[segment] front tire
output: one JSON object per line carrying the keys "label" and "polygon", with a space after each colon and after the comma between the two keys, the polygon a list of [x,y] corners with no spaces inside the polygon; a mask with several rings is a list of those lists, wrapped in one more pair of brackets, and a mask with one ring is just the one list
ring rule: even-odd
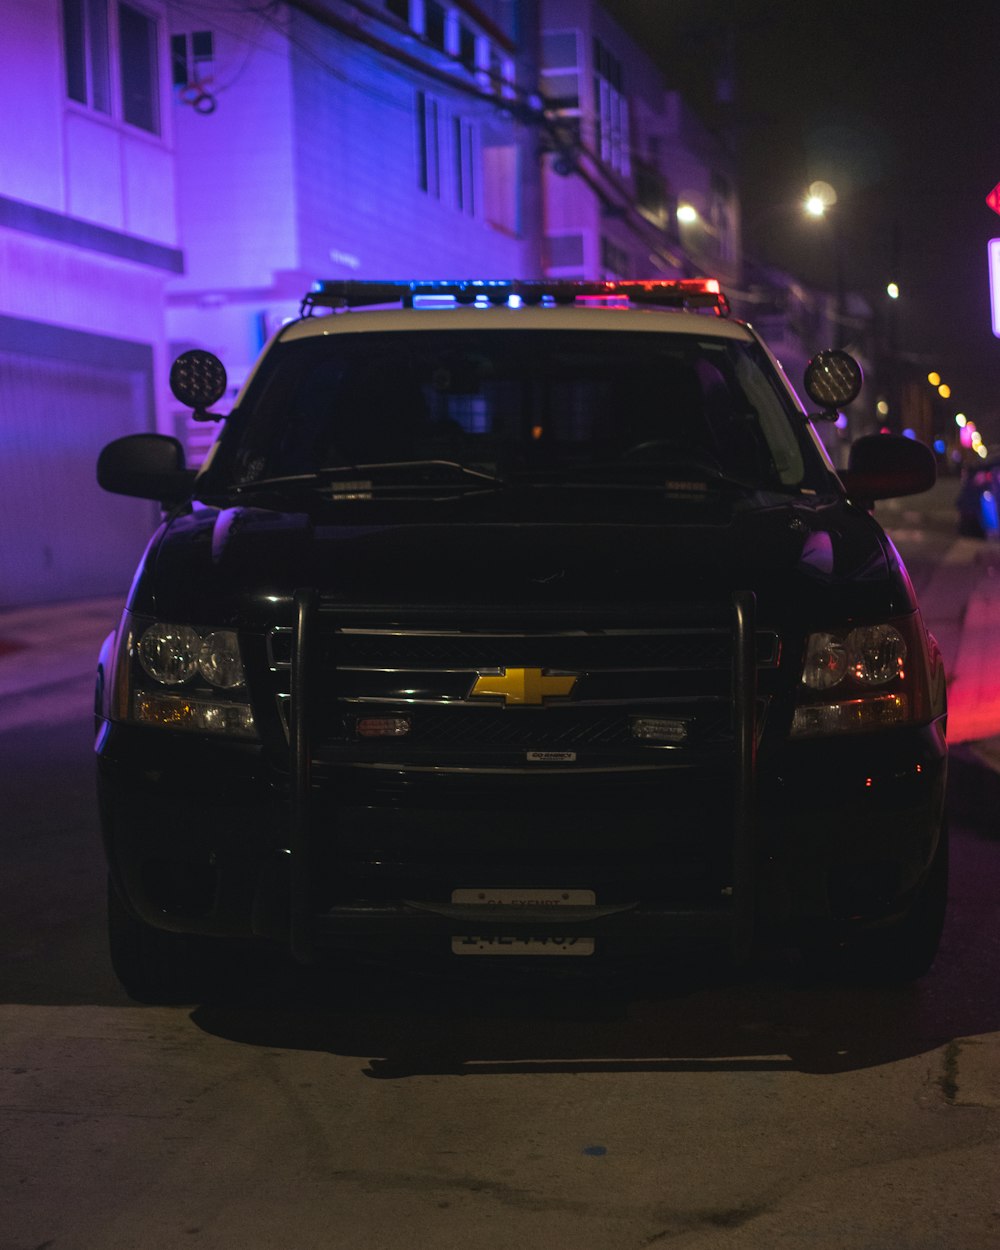
{"label": "front tire", "polygon": [[159,930],[137,919],[127,908],[113,883],[109,878],[107,915],[109,951],[113,969],[127,994],[136,1001],[151,1004],[177,1004],[197,1001],[209,986],[217,955],[215,944],[211,940]]}
{"label": "front tire", "polygon": [[826,968],[833,976],[870,984],[906,985],[922,977],[930,970],[938,950],[943,928],[948,892],[949,868],[949,842],[947,828],[942,828],[933,860],[918,894],[906,915],[887,927],[873,931],[843,947],[827,953]]}

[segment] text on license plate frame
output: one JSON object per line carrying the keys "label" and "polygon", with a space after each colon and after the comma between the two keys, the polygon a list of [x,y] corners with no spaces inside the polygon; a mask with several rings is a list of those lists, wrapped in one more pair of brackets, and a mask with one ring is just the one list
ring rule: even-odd
{"label": "text on license plate frame", "polygon": [[[509,934],[493,935],[460,934],[452,936],[451,947],[453,955],[571,957],[589,956],[595,952],[595,939],[588,935],[573,935],[541,932],[519,936]],[[462,905],[509,906],[514,914],[518,907],[526,905],[557,907],[561,905],[586,906],[595,904],[595,893],[589,889],[454,889],[451,902]]]}

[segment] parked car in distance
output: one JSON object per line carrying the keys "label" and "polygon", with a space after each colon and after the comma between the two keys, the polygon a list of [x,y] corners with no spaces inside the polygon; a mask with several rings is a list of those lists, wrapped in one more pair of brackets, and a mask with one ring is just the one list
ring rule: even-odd
{"label": "parked car in distance", "polygon": [[956,503],[958,514],[958,533],[965,536],[997,539],[1000,535],[1000,454],[992,454],[979,461],[963,467]]}

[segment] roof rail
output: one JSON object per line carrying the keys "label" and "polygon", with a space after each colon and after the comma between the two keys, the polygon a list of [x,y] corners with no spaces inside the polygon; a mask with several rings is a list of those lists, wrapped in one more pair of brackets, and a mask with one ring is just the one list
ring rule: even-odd
{"label": "roof rail", "polygon": [[586,281],[546,280],[455,280],[401,281],[327,280],[317,282],[301,301],[301,316],[310,316],[317,307],[337,311],[360,307],[392,304],[404,307],[465,306],[556,306],[574,304],[606,306],[624,306],[628,304],[654,305],[674,309],[708,310],[719,316],[729,316],[729,303],[717,279],[700,277],[679,279]]}

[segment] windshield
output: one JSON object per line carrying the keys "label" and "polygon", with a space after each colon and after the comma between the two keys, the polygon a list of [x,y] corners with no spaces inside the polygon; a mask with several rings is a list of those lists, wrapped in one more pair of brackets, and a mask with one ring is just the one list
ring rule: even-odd
{"label": "windshield", "polygon": [[258,483],[361,468],[398,480],[406,465],[445,462],[466,481],[635,481],[664,473],[726,479],[753,488],[783,490],[822,486],[825,476],[801,420],[758,344],[729,338],[622,331],[423,330],[331,335],[276,345],[227,430],[216,471],[232,485],[249,488]]}

